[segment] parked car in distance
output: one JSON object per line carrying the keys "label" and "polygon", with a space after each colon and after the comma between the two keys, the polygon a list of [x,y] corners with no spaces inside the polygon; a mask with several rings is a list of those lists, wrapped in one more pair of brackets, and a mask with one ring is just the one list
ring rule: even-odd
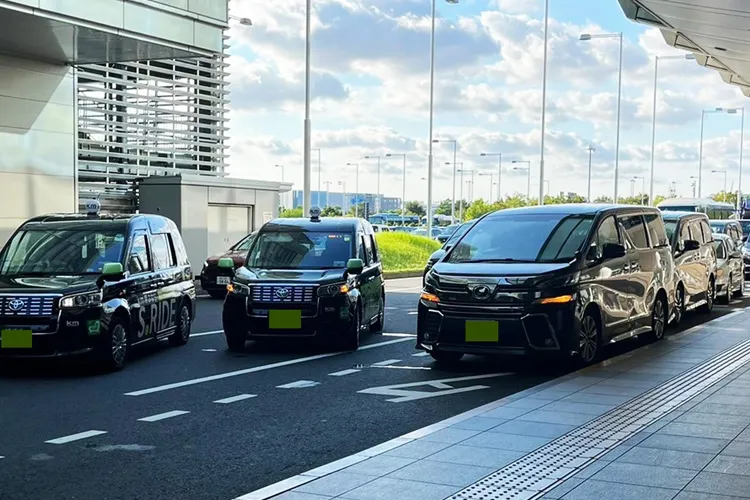
{"label": "parked car in distance", "polygon": [[735,219],[741,226],[742,227],[743,235],[746,240],[749,235],[750,235],[750,219]]}
{"label": "parked car in distance", "polygon": [[429,271],[439,259],[443,257],[445,254],[476,221],[478,219],[474,219],[458,225],[458,226],[452,233],[449,239],[444,242],[441,248],[431,254],[425,267],[423,274],[423,285],[426,276]]}
{"label": "parked car in distance", "polygon": [[660,213],[656,208],[614,205],[565,204],[508,209],[488,214],[479,219],[429,272],[418,304],[416,348],[426,350],[438,362],[455,362],[465,354],[517,354],[546,353],[566,357],[576,355],[585,363],[596,362],[606,344],[645,334],[657,340],[663,337],[669,316],[674,289],[673,259]]}
{"label": "parked car in distance", "polygon": [[710,226],[714,234],[725,234],[729,236],[734,240],[736,244],[742,244],[746,239],[744,236],[742,226],[738,220],[732,219],[730,220],[709,220]]}
{"label": "parked car in distance", "polygon": [[391,227],[384,224],[372,224],[373,231],[376,233],[381,232],[390,232],[392,231]]}
{"label": "parked car in distance", "polygon": [[221,258],[228,258],[232,260],[236,269],[244,264],[248,252],[257,234],[257,231],[251,233],[230,247],[227,251],[222,254],[211,256],[204,263],[200,274],[198,278],[202,289],[214,299],[223,299],[227,291],[226,287],[230,282],[233,273],[220,268],[218,264]]}
{"label": "parked car in distance", "polygon": [[437,241],[443,244],[448,240],[461,224],[452,224],[445,227],[440,234],[436,237]]}
{"label": "parked car in distance", "polygon": [[675,303],[673,321],[677,325],[682,319],[685,312],[698,308],[703,312],[708,313],[712,311],[716,294],[716,253],[713,243],[713,238],[708,218],[704,213],[667,211],[662,213],[665,227],[672,249],[675,265],[676,279]]}
{"label": "parked car in distance", "polygon": [[741,249],[732,238],[725,234],[714,234],[714,246],[716,253],[717,261],[716,288],[717,298],[720,298],[723,303],[728,304],[732,297],[740,297],[744,295],[744,286],[745,266]]}

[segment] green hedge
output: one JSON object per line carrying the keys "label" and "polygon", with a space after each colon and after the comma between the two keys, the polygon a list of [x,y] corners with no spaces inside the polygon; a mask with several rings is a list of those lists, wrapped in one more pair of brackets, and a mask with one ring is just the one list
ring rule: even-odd
{"label": "green hedge", "polygon": [[386,272],[422,271],[430,255],[436,250],[440,248],[440,243],[428,238],[400,232],[387,232],[376,234],[384,270]]}

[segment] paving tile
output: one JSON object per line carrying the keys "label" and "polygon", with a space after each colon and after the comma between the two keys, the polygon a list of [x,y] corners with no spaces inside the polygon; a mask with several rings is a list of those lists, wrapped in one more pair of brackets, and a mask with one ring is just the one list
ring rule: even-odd
{"label": "paving tile", "polygon": [[718,418],[715,425],[694,424],[678,422],[671,422],[658,431],[659,434],[666,434],[684,436],[697,436],[709,438],[732,440],[743,430],[744,426],[730,425],[725,425]]}
{"label": "paving tile", "polygon": [[673,435],[657,433],[647,438],[641,442],[639,446],[653,448],[669,449],[680,451],[687,451],[701,453],[710,453],[717,454],[728,444],[728,440]]}
{"label": "paving tile", "polygon": [[645,431],[641,431],[626,439],[620,444],[629,447],[635,446],[639,444],[647,438],[653,434],[650,432]]}
{"label": "paving tile", "polygon": [[598,460],[607,461],[607,462],[616,460],[623,455],[629,451],[634,446],[624,445],[620,444],[608,452],[601,456]]}
{"label": "paving tile", "polygon": [[718,456],[706,466],[705,470],[709,472],[713,472],[739,475],[750,476],[750,457],[745,457],[725,455],[722,454]]}
{"label": "paving tile", "polygon": [[670,500],[677,494],[679,490],[668,489],[628,484],[611,483],[611,482],[592,480],[588,480],[583,483],[564,496],[562,500],[600,500],[604,498],[608,500]]}
{"label": "paving tile", "polygon": [[512,451],[461,445],[454,445],[430,456],[429,459],[433,461],[437,461],[461,464],[501,468],[526,454],[525,452]]}
{"label": "paving tile", "polygon": [[541,409],[543,410],[535,410],[517,418],[520,420],[544,423],[572,425],[579,426],[595,418],[590,415],[555,411],[548,411]]}
{"label": "paving tile", "polygon": [[533,397],[536,399],[544,399],[550,401],[561,399],[577,391],[579,389],[558,390],[553,387],[548,389],[547,389],[534,393]]}
{"label": "paving tile", "polygon": [[716,391],[715,395],[720,396],[727,396],[731,397],[735,396],[740,397],[746,397],[749,392],[748,387],[750,387],[750,384],[746,385],[738,386],[732,384]]}
{"label": "paving tile", "polygon": [[587,403],[602,404],[618,406],[623,403],[631,399],[631,396],[596,394],[577,392],[563,398],[560,402],[568,401],[572,402]]}
{"label": "paving tile", "polygon": [[353,474],[347,471],[338,471],[296,488],[293,492],[297,492],[327,496],[336,497],[373,480],[372,476]]}
{"label": "paving tile", "polygon": [[430,434],[421,439],[428,441],[454,444],[458,443],[478,434],[481,431],[462,429],[451,427],[449,427]]}
{"label": "paving tile", "polygon": [[721,453],[724,455],[727,455],[743,457],[750,457],[750,442],[746,441],[742,441],[736,440],[731,443],[724,448]]}
{"label": "paving tile", "polygon": [[674,489],[682,489],[697,475],[698,471],[693,471],[682,469],[619,462],[615,462],[608,465],[591,477],[595,480],[609,481],[635,485]]}
{"label": "paving tile", "polygon": [[750,406],[750,396],[737,396],[723,395],[715,394],[706,399],[706,402],[722,404],[739,405],[746,406]]}
{"label": "paving tile", "polygon": [[273,497],[274,500],[330,500],[335,497],[330,496],[310,494],[296,491],[297,490],[293,490]]}
{"label": "paving tile", "polygon": [[399,495],[395,498],[414,500],[442,500],[450,496],[460,490],[460,487],[432,484],[421,482],[392,478],[379,478],[349,492],[340,497],[341,499],[362,500],[394,500],[394,494]]}
{"label": "paving tile", "polygon": [[509,420],[516,418],[530,411],[529,409],[508,407],[507,405],[501,407],[483,414],[481,416],[488,418],[497,418]]}
{"label": "paving tile", "polygon": [[416,480],[433,484],[438,484],[461,487],[465,487],[478,481],[496,470],[494,467],[483,467],[470,465],[447,463],[427,460],[423,460],[407,466],[392,473],[387,476],[401,479]]}
{"label": "paving tile", "polygon": [[619,462],[663,467],[669,467],[700,471],[714,458],[714,454],[652,448],[648,448],[635,446],[615,460]]}
{"label": "paving tile", "polygon": [[598,459],[591,464],[587,466],[573,476],[576,478],[585,479],[591,478],[602,469],[611,463],[610,461],[606,461],[601,459]]}
{"label": "paving tile", "polygon": [[552,500],[556,500],[561,499],[565,495],[578,486],[584,481],[584,479],[578,478],[573,477],[566,480],[551,490],[545,493],[545,495],[539,500],[545,499]]}
{"label": "paving tile", "polygon": [[423,439],[418,439],[384,453],[385,456],[396,456],[406,458],[421,459],[429,456],[451,446],[452,444],[427,441]]}
{"label": "paving tile", "polygon": [[643,393],[646,390],[642,388],[633,387],[625,382],[621,385],[614,385],[610,379],[605,383],[596,384],[581,390],[578,392],[589,394],[595,394],[614,395],[634,397]]}
{"label": "paving tile", "polygon": [[469,430],[483,431],[491,429],[508,421],[509,420],[503,419],[489,418],[477,416],[478,417],[472,417],[466,420],[451,425],[450,428],[453,428]]}
{"label": "paving tile", "polygon": [[599,416],[611,410],[615,405],[611,405],[590,403],[583,403],[563,401],[555,401],[544,407],[543,410],[550,411],[556,411],[585,414],[595,416]]}
{"label": "paving tile", "polygon": [[750,416],[750,406],[731,404],[723,404],[704,401],[693,407],[691,411],[706,413],[725,415],[739,415]]}
{"label": "paving tile", "polygon": [[516,434],[505,434],[497,432],[486,432],[473,437],[463,442],[464,445],[499,449],[504,450],[526,452],[530,452],[550,442],[553,438],[548,438],[518,435]]}
{"label": "paving tile", "polygon": [[746,497],[750,496],[750,476],[744,476],[711,472],[701,472],[685,488],[686,491],[693,491],[721,495]]}
{"label": "paving tile", "polygon": [[546,405],[550,404],[550,399],[539,399],[531,396],[528,397],[512,401],[504,407],[532,410],[539,408]]}
{"label": "paving tile", "polygon": [[675,422],[679,422],[701,424],[706,424],[710,425],[720,423],[723,425],[740,426],[746,426],[750,424],[750,415],[724,415],[719,418],[714,414],[689,411],[674,419]]}
{"label": "paving tile", "polygon": [[547,423],[541,425],[536,422],[529,422],[521,420],[512,420],[490,430],[490,432],[496,432],[540,437],[555,438],[559,437],[575,429],[575,425],[570,425]]}
{"label": "paving tile", "polygon": [[742,500],[742,498],[738,497],[696,492],[683,491],[678,494],[673,500]]}
{"label": "paving tile", "polygon": [[416,460],[400,457],[382,455],[378,455],[349,467],[344,470],[352,474],[357,474],[373,476],[384,476],[394,471],[414,462]]}

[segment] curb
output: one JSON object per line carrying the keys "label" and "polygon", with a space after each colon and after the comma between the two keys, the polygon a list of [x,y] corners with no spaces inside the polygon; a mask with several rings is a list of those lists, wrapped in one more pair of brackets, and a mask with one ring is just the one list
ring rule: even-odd
{"label": "curb", "polygon": [[423,273],[423,269],[419,270],[409,271],[394,271],[390,272],[388,271],[384,271],[383,274],[384,279],[393,279],[408,278],[421,277]]}

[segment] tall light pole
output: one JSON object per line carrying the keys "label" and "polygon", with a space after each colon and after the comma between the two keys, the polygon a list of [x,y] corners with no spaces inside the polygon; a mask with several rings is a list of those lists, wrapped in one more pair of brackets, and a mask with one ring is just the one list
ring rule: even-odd
{"label": "tall light pole", "polygon": [[694,60],[695,56],[692,54],[687,54],[683,56],[655,56],[654,69],[653,101],[652,120],[651,154],[650,178],[649,197],[649,205],[653,205],[654,195],[654,179],[655,147],[656,120],[657,108],[657,90],[658,74],[659,60],[675,60],[679,59]]}
{"label": "tall light pole", "polygon": [[546,101],[547,79],[548,53],[548,35],[549,13],[549,0],[545,0],[544,32],[543,65],[543,77],[542,100],[541,127],[540,181],[539,206],[544,204],[544,187],[545,167],[544,163],[545,143],[546,117]]}
{"label": "tall light pole", "polygon": [[696,189],[698,177],[696,176],[690,176],[690,180],[692,180],[691,186],[692,188],[693,193],[692,197],[695,198],[696,196]]}
{"label": "tall light pole", "polygon": [[741,129],[740,140],[739,163],[738,183],[737,200],[736,209],[741,212],[742,182],[742,167],[743,161],[744,139],[745,107],[740,107],[738,108],[730,108],[725,111],[729,114],[734,114],[741,113]]}
{"label": "tall light pole", "polygon": [[401,204],[402,226],[406,225],[405,224],[405,211],[406,183],[406,154],[398,154],[388,153],[384,156],[388,157],[392,157],[401,156],[403,160],[403,170],[402,197]]}
{"label": "tall light pole", "polygon": [[[284,166],[278,164],[273,167],[278,168],[282,169],[281,170],[281,181],[283,184],[284,180]],[[282,199],[282,195],[283,194],[279,193],[279,205],[283,205]],[[294,204],[293,200],[291,204]],[[304,199],[304,194],[303,193],[303,197]],[[304,204],[304,200],[303,199],[303,202]],[[304,211],[303,214],[304,216]]]}
{"label": "tall light pole", "polygon": [[642,182],[641,197],[641,205],[644,205],[645,185],[645,177],[643,176],[634,176],[632,181],[639,180],[643,181]]}
{"label": "tall light pole", "polygon": [[546,187],[546,196],[549,196],[550,190],[550,181],[548,180],[544,180],[543,182]]}
{"label": "tall light pole", "polygon": [[[727,109],[719,107],[714,109],[701,111],[700,141],[699,152],[699,164],[697,180],[697,196],[702,198],[702,177],[703,155],[704,123],[706,114],[725,113],[732,114],[736,114],[739,108],[733,108]],[[743,122],[744,120],[744,111],[743,113]]]}
{"label": "tall light pole", "polygon": [[[464,173],[471,174],[471,178],[470,182],[472,187],[472,192],[469,193],[470,197],[468,201],[473,202],[473,191],[474,179],[475,171],[472,169],[464,169],[462,168],[458,170],[461,174],[461,180],[463,180],[463,175]],[[463,163],[459,163],[462,167],[463,167]],[[461,201],[463,202],[463,196]],[[463,213],[460,214],[463,215]]]}
{"label": "tall light pole", "polygon": [[303,179],[303,214],[309,213],[311,202],[310,196],[311,186],[311,126],[310,114],[311,88],[311,22],[312,0],[306,0],[306,16],[305,39],[305,107],[304,132]]}
{"label": "tall light pole", "polygon": [[[428,169],[427,180],[427,208],[426,206],[427,222],[426,228],[428,236],[432,234],[431,231],[433,219],[432,204],[433,159],[433,135],[434,113],[434,92],[435,70],[435,34],[436,12],[436,0],[432,0],[431,11],[431,28],[430,51],[430,76],[429,109]],[[458,4],[460,0],[446,0],[446,3],[453,4]]]}
{"label": "tall light pole", "polygon": [[530,161],[520,160],[513,160],[512,163],[515,164],[522,164],[524,163],[528,166],[524,167],[514,167],[513,171],[514,170],[519,171],[527,170],[527,203],[531,201],[530,195],[531,193],[531,182],[530,184],[531,176]]}
{"label": "tall light pole", "polygon": [[380,182],[381,162],[381,158],[379,154],[374,156],[365,156],[364,159],[377,159],[377,193],[375,203],[375,209],[376,213],[380,213],[380,198],[381,194],[380,189]]}
{"label": "tall light pole", "polygon": [[490,173],[480,173],[477,175],[481,177],[484,176],[489,176],[490,178],[490,195],[488,200],[491,205],[492,201],[492,195],[494,184],[494,174]]}
{"label": "tall light pole", "polygon": [[346,183],[345,181],[338,181],[338,185],[342,186],[342,193],[343,197],[342,204],[343,205],[342,210],[342,214],[345,216],[348,212],[347,194]]}
{"label": "tall light pole", "polygon": [[355,185],[355,217],[358,218],[359,195],[359,163],[347,163],[346,166],[355,166],[356,170]]}
{"label": "tall light pole", "polygon": [[321,188],[321,175],[322,171],[321,160],[321,148],[317,148],[312,150],[313,151],[317,151],[318,155],[318,186],[317,193],[318,191],[317,201],[317,205],[320,206]]}
{"label": "tall light pole", "polygon": [[723,198],[725,203],[727,200],[727,171],[725,170],[713,170],[710,172],[715,173],[719,173],[723,174],[724,178]]}
{"label": "tall light pole", "polygon": [[617,124],[616,129],[616,147],[615,166],[614,193],[613,202],[617,204],[618,198],[619,161],[620,129],[622,90],[623,36],[623,32],[611,34],[582,34],[579,39],[582,41],[587,41],[600,38],[619,38],[619,60],[618,83],[617,116],[616,120]]}
{"label": "tall light pole", "polygon": [[329,195],[331,182],[330,181],[326,181],[322,183],[326,185],[326,192],[325,205],[326,207],[329,206]]}
{"label": "tall light pole", "polygon": [[[487,157],[498,156],[498,171],[497,192],[497,201],[500,201],[502,198],[501,184],[502,172],[502,153],[482,153],[479,155],[483,157]],[[543,165],[543,159],[542,162]]]}
{"label": "tall light pole", "polygon": [[588,170],[587,193],[587,202],[591,204],[591,191],[592,169],[592,154],[597,150],[590,145],[587,149],[589,154],[588,165]]}
{"label": "tall light pole", "polygon": [[[459,169],[456,171],[460,173],[459,185],[460,184],[459,207],[459,220],[463,222],[463,211],[464,205],[463,200],[464,202],[463,195],[463,169]],[[463,167],[463,162],[453,164],[455,165]],[[450,165],[450,162],[446,162],[446,165]]]}
{"label": "tall light pole", "polygon": [[432,143],[453,143],[453,174],[452,183],[451,213],[451,217],[454,222],[455,220],[455,213],[456,179],[457,141],[456,139],[450,140],[439,140],[435,139]]}

